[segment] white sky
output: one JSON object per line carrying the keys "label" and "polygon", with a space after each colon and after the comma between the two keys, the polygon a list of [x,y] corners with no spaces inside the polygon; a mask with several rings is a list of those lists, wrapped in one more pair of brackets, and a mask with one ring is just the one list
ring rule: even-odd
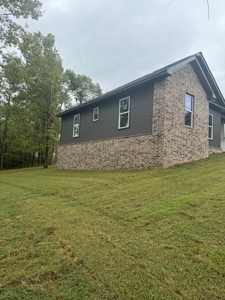
{"label": "white sky", "polygon": [[159,68],[195,53],[202,52],[224,96],[225,96],[225,0],[209,0],[210,10],[210,19],[208,20],[207,0],[174,0],[169,4],[171,0],[117,0],[111,1],[107,0],[42,0],[43,4],[44,16],[37,21],[27,21],[30,31],[41,31],[44,35],[51,33],[55,36],[56,46],[63,61],[63,65],[65,69],[71,68],[75,73],[90,76],[94,82],[98,82],[105,92],[152,72]]}

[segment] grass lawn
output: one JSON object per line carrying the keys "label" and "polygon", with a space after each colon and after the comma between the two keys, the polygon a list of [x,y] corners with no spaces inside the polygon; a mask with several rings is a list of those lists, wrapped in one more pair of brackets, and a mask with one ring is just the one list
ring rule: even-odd
{"label": "grass lawn", "polygon": [[124,300],[135,299],[211,299],[225,299],[225,155],[217,154],[207,159],[162,170],[82,171],[68,171],[58,170],[55,166],[48,169],[32,168],[0,172],[0,299],[63,299],[98,299],[120,299]]}

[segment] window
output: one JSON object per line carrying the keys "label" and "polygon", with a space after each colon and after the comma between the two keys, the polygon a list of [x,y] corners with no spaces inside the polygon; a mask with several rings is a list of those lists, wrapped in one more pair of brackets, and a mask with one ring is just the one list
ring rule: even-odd
{"label": "window", "polygon": [[93,110],[93,121],[98,121],[99,119],[99,107],[95,108]]}
{"label": "window", "polygon": [[80,121],[80,114],[78,114],[74,116],[73,132],[73,137],[79,137],[79,133]]}
{"label": "window", "polygon": [[209,137],[207,137],[211,140],[213,140],[213,115],[211,114],[209,114]]}
{"label": "window", "polygon": [[193,127],[193,96],[189,95],[190,94],[185,94],[185,124],[186,126]]}
{"label": "window", "polygon": [[119,121],[118,128],[121,129],[129,127],[129,122],[130,104],[130,98],[128,97],[120,100],[119,101]]}

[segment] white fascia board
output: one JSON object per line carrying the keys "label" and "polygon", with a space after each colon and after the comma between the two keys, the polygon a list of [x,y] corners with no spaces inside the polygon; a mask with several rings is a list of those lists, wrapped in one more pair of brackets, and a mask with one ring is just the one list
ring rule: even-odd
{"label": "white fascia board", "polygon": [[207,86],[210,92],[210,99],[215,99],[217,98],[213,90],[206,77],[204,72],[201,67],[195,55],[189,58],[188,58],[180,63],[179,63],[172,67],[166,71],[172,74],[177,71],[181,69],[187,65],[192,62],[195,62],[197,65],[202,77],[202,80],[206,82],[205,83]]}
{"label": "white fascia board", "polygon": [[176,65],[169,68],[167,70],[168,73],[172,74],[177,71],[181,69],[186,66],[186,65],[194,60],[196,60],[195,54],[194,56],[190,57],[183,61],[177,64]]}
{"label": "white fascia board", "polygon": [[208,66],[208,65],[201,52],[199,53],[197,53],[196,56],[200,58],[201,58],[201,59],[207,70],[217,90],[224,104],[225,104],[225,100],[222,93],[221,92],[217,84],[217,82],[216,82],[212,73]]}

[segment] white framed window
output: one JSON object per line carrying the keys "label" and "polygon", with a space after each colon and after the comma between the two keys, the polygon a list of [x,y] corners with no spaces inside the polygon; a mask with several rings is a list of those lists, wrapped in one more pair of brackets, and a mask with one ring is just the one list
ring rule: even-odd
{"label": "white framed window", "polygon": [[193,127],[193,96],[189,95],[190,94],[185,94],[185,125],[189,127]]}
{"label": "white framed window", "polygon": [[125,97],[127,98],[120,99],[119,102],[119,117],[118,128],[120,129],[127,128],[129,127],[129,123],[130,107],[130,97]]}
{"label": "white framed window", "polygon": [[99,119],[99,107],[97,107],[93,109],[93,121],[98,121]]}
{"label": "white framed window", "polygon": [[213,115],[211,114],[209,114],[209,134],[208,138],[211,140],[213,140]]}
{"label": "white framed window", "polygon": [[73,131],[73,137],[79,137],[80,127],[80,114],[76,114],[78,115],[74,115]]}

